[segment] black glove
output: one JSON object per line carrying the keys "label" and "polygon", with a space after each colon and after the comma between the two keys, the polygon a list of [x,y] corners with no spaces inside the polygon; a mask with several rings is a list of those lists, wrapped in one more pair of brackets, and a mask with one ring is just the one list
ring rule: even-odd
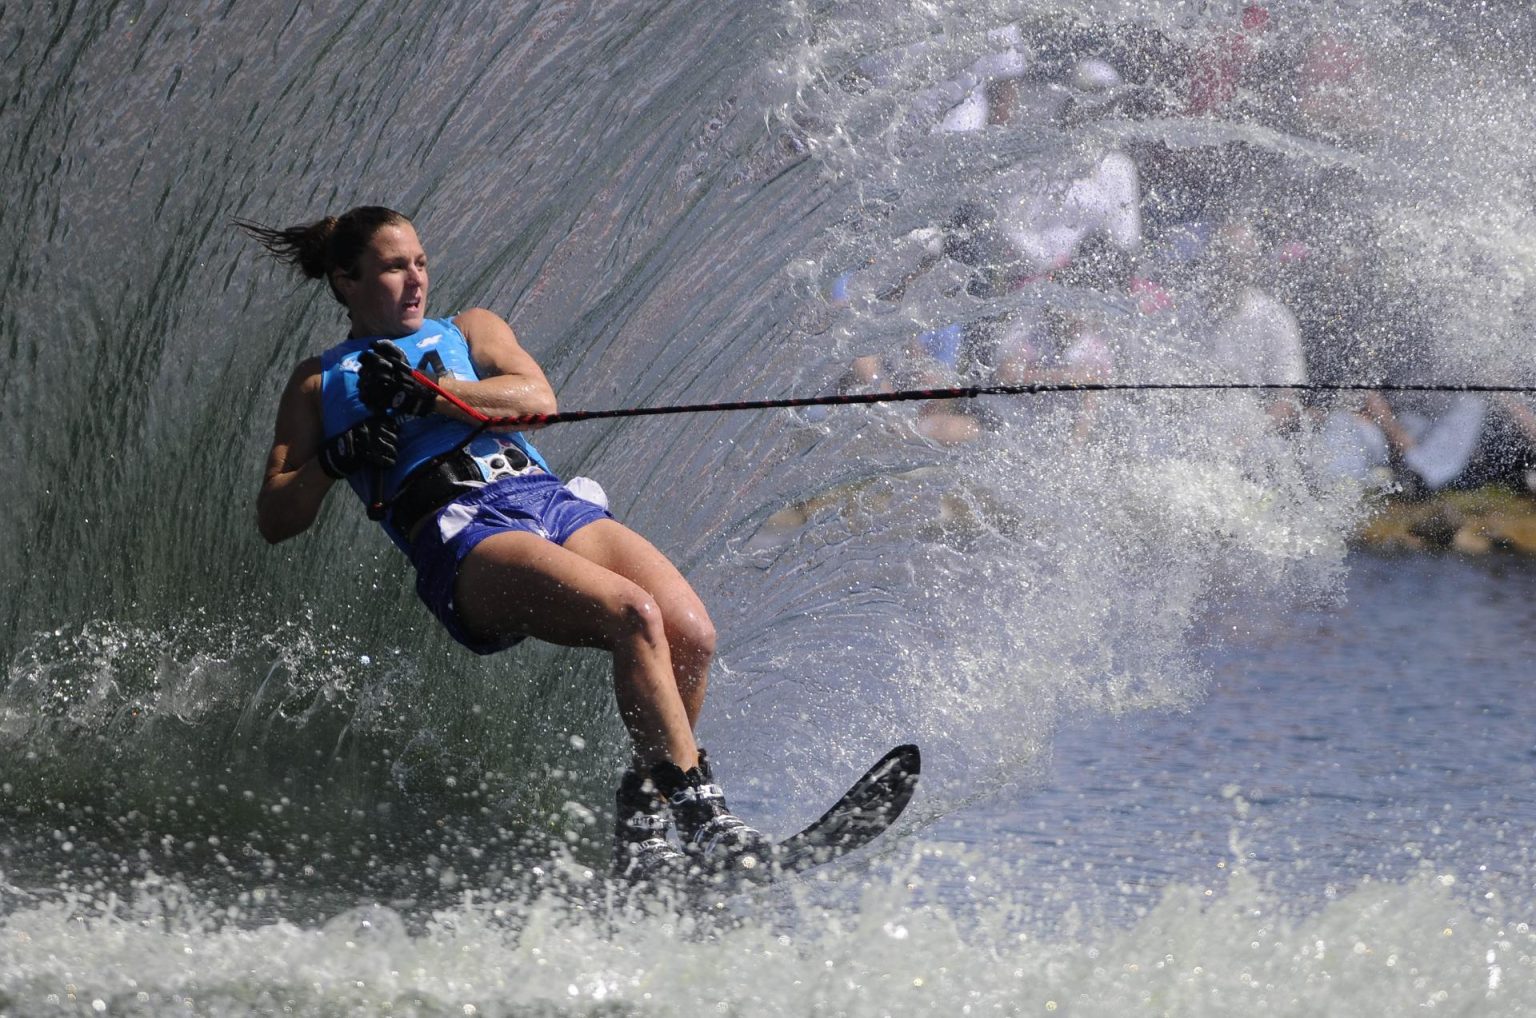
{"label": "black glove", "polygon": [[377,340],[359,358],[358,394],[365,405],[375,412],[390,410],[402,414],[421,416],[431,413],[435,405],[436,394],[412,376],[412,368],[404,352],[395,344],[387,340]]}
{"label": "black glove", "polygon": [[326,474],[335,479],[347,477],[365,466],[389,467],[395,464],[398,451],[399,425],[397,419],[386,417],[373,417],[365,420],[326,441],[319,454],[320,465]]}

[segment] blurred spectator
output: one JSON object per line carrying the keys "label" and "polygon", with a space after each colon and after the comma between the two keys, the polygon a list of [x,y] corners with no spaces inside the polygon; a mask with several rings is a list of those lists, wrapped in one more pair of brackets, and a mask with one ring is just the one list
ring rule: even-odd
{"label": "blurred spectator", "polygon": [[[950,351],[949,330],[932,330],[947,333],[936,341],[931,333],[923,333],[898,355],[866,355],[854,358],[835,386],[839,394],[854,392],[889,392],[912,389],[946,388],[956,385],[958,379],[952,362],[946,363],[927,351],[935,349],[942,353]],[[980,423],[970,407],[962,400],[936,400],[921,404],[914,427],[918,434],[944,445],[962,444],[980,435]],[[954,327],[953,355],[958,357],[964,330]],[[812,419],[819,419],[821,415],[811,415]]]}
{"label": "blurred spectator", "polygon": [[1272,40],[1273,26],[1269,9],[1258,4],[1243,7],[1237,27],[1222,30],[1196,51],[1191,58],[1185,112],[1193,116],[1247,116],[1260,108],[1258,98],[1268,93],[1282,76],[1283,58],[1279,58]]}
{"label": "blurred spectator", "polygon": [[[1021,311],[980,324],[972,329],[973,357],[995,366],[995,379],[1003,385],[1112,382],[1128,346],[1127,338],[1138,330],[1138,319],[1171,311],[1173,299],[1159,285],[1135,272],[1135,258],[1102,230],[1085,238],[1069,264],[1054,274],[1051,282],[1062,289],[1059,298],[1036,315]],[[1097,417],[1099,401],[1095,393],[1079,395],[1073,439],[1083,441]]]}
{"label": "blurred spectator", "polygon": [[[1299,327],[1292,312],[1259,284],[1265,251],[1257,231],[1247,220],[1232,220],[1219,229],[1211,246],[1205,304],[1211,323],[1208,341],[1209,366],[1214,381],[1258,385],[1303,385],[1307,380]],[[1259,393],[1266,412],[1280,428],[1293,426],[1299,418],[1300,406],[1296,391],[1274,390]]]}
{"label": "blurred spectator", "polygon": [[[1187,261],[1200,256],[1215,227],[1241,209],[1255,206],[1254,196],[1278,189],[1294,171],[1278,153],[1213,126],[1208,130],[1188,131],[1180,143],[1162,137],[1140,140],[1130,150],[1142,170],[1149,227],[1173,242],[1172,251]],[[1291,102],[1294,57],[1283,49],[1275,20],[1267,7],[1248,4],[1230,27],[1222,28],[1191,49],[1181,64],[1183,72],[1181,110],[1188,117],[1227,121],[1255,121],[1275,127],[1281,119],[1278,110]]]}
{"label": "blurred spectator", "polygon": [[[1139,177],[1136,165],[1126,153],[1112,147],[1089,158],[1076,174],[1053,177],[1032,166],[1018,166],[1004,172],[992,185],[999,196],[994,206],[971,201],[955,210],[945,251],[957,260],[978,270],[971,289],[977,296],[995,296],[1036,280],[1067,264],[1075,248],[1088,234],[1103,231],[1126,252],[1138,250],[1142,242]],[[1033,121],[1021,99],[1027,86],[1021,78],[996,81],[989,90],[991,124],[1002,127]],[[1072,93],[1080,98],[1095,95],[1119,80],[1110,65],[1097,59],[1078,62],[1071,74]]]}
{"label": "blurred spectator", "polygon": [[986,348],[973,340],[977,357],[984,354],[1003,379],[1014,381],[1111,381],[1118,369],[1132,365],[1149,333],[1148,324],[1153,318],[1171,324],[1174,301],[1169,291],[1137,270],[1138,258],[1120,247],[1102,230],[1085,238],[1068,264],[1051,275],[1051,286],[1044,291],[1052,302],[1033,314],[1026,308],[1015,312],[1007,326],[995,329],[998,343]]}
{"label": "blurred spectator", "polygon": [[1373,394],[1367,401],[1367,410],[1385,435],[1393,461],[1397,464],[1397,478],[1408,496],[1452,486],[1461,478],[1478,451],[1487,416],[1488,400],[1482,394],[1396,393],[1391,395]]}
{"label": "blurred spectator", "polygon": [[1103,54],[1107,60],[1121,71],[1137,95],[1136,100],[1125,107],[1126,116],[1162,116],[1178,108],[1180,100],[1178,95],[1189,76],[1191,55],[1187,47],[1152,26],[1136,22],[1127,22],[1112,27],[1094,50]]}
{"label": "blurred spectator", "polygon": [[930,109],[938,109],[943,111],[932,128],[935,133],[978,131],[991,121],[988,89],[995,80],[1015,78],[1025,73],[1028,65],[1020,48],[1023,44],[1022,34],[1017,25],[1006,25],[986,33],[987,44],[995,48],[975,61],[956,77],[925,90],[915,97],[912,106],[912,114],[925,117]]}
{"label": "blurred spectator", "polygon": [[1368,395],[1361,415],[1331,414],[1321,430],[1328,473],[1367,482],[1375,476],[1394,483],[1399,494],[1412,499],[1445,489],[1478,487],[1492,483],[1533,490],[1531,471],[1536,468],[1536,415],[1528,400],[1506,394],[1491,398],[1477,393],[1424,394],[1381,392]]}
{"label": "blurred spectator", "polygon": [[1295,117],[1291,127],[1301,133],[1341,141],[1358,141],[1376,134],[1382,120],[1375,112],[1366,83],[1369,67],[1363,51],[1343,40],[1337,33],[1329,31],[1315,34],[1302,51],[1294,76],[1294,87],[1291,92],[1295,105]]}
{"label": "blurred spectator", "polygon": [[[826,297],[833,306],[854,306],[877,315],[896,315],[902,306],[923,307],[950,301],[960,293],[969,275],[944,257],[940,230],[925,227],[905,235],[882,264],[872,260],[835,278]],[[951,323],[925,329],[917,326],[905,342],[892,337],[892,348],[888,352],[856,356],[836,383],[836,392],[891,392],[900,389],[954,387],[965,369],[966,331],[960,323]],[[978,422],[964,411],[956,400],[922,404],[915,427],[918,433],[942,444],[955,444],[976,437]],[[826,416],[815,407],[806,415],[813,420]],[[900,318],[896,327],[899,331],[910,319]]]}
{"label": "blurred spectator", "polygon": [[1337,326],[1331,333],[1335,345],[1314,354],[1327,380],[1353,384],[1380,383],[1384,389],[1367,393],[1351,412],[1347,401],[1326,417],[1321,429],[1327,472],[1363,480],[1383,474],[1410,498],[1443,489],[1481,483],[1498,470],[1497,459],[1514,465],[1511,418],[1482,394],[1391,389],[1397,385],[1429,385],[1455,375],[1439,348],[1440,333],[1432,307],[1400,282],[1388,286],[1358,255],[1336,259],[1335,265],[1352,285],[1339,294]]}
{"label": "blurred spectator", "polygon": [[1499,394],[1491,397],[1489,421],[1479,452],[1462,479],[1463,483],[1473,485],[1485,483],[1503,484],[1536,494],[1536,402],[1529,395]]}

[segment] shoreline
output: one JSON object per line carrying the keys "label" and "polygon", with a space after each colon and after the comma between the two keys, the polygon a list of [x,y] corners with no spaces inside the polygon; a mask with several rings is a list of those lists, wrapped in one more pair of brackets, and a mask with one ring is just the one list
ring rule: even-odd
{"label": "shoreline", "polygon": [[1536,497],[1505,487],[1492,485],[1476,489],[1438,492],[1420,499],[1410,500],[1388,496],[1380,499],[1353,539],[1354,546],[1375,551],[1437,553],[1452,552],[1468,555],[1512,554],[1524,557],[1536,557]]}

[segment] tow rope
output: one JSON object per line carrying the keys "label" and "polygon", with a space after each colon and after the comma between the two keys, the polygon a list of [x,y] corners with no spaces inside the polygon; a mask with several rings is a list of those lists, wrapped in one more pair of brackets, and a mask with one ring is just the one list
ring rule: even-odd
{"label": "tow rope", "polygon": [[1520,385],[1425,383],[1283,383],[1103,382],[1062,382],[952,387],[721,402],[561,412],[553,414],[493,417],[478,411],[442,388],[435,380],[417,370],[412,372],[414,378],[482,426],[475,434],[488,428],[538,426],[598,419],[680,414],[975,398],[993,395],[1150,391],[1243,391],[1390,392],[1525,393],[1536,391],[1536,387]]}
{"label": "tow rope", "polygon": [[[495,428],[521,428],[602,419],[681,414],[976,398],[992,395],[1150,391],[1190,392],[1195,391],[1436,392],[1469,393],[1531,393],[1536,387],[1515,385],[1423,383],[1304,383],[1060,382],[935,388],[768,399],[563,412],[541,415],[488,416],[443,388],[435,379],[413,368],[411,377],[464,413],[476,426],[463,441],[428,461],[426,466],[436,466],[458,452],[486,431]],[[386,517],[393,499],[384,497],[377,476],[367,512],[371,519],[380,520]]]}

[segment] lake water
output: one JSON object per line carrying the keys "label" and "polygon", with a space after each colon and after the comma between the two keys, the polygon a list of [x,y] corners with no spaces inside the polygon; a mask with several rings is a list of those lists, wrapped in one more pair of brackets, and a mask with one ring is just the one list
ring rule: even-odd
{"label": "lake water", "polygon": [[943,828],[962,842],[978,845],[1005,844],[1036,862],[1047,886],[1090,885],[1113,914],[1125,916],[1150,905],[1170,883],[1221,882],[1237,864],[1259,875],[1284,901],[1314,909],[1371,881],[1399,882],[1422,872],[1451,877],[1469,899],[1496,899],[1528,915],[1532,906],[1532,835],[1536,827],[1536,572],[1523,560],[1358,554],[1351,557],[1345,597],[1325,606],[1210,620],[1211,632],[1224,646],[1208,653],[1213,678],[1206,697],[1185,711],[1069,725],[1061,731],[1043,789],[978,808],[979,815]]}

